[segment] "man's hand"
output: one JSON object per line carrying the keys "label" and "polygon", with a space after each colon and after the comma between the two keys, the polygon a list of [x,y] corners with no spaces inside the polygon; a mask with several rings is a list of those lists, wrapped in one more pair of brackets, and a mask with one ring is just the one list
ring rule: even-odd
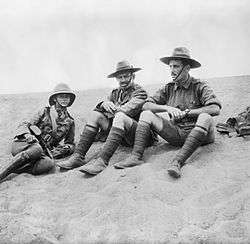
{"label": "man's hand", "polygon": [[172,119],[177,120],[179,120],[185,117],[186,116],[186,112],[185,111],[181,111],[180,109],[173,107],[168,106],[167,111],[170,115]]}
{"label": "man's hand", "polygon": [[60,145],[58,146],[51,151],[51,152],[53,156],[53,158],[58,159],[66,156],[70,154],[70,145]]}
{"label": "man's hand", "polygon": [[32,144],[30,143],[36,142],[37,142],[37,141],[36,137],[32,135],[27,133],[27,134],[24,135],[25,140],[26,138],[27,143]]}
{"label": "man's hand", "polygon": [[117,108],[115,104],[113,102],[109,101],[104,101],[106,102],[103,102],[101,106],[108,112],[112,114],[114,114],[116,112]]}

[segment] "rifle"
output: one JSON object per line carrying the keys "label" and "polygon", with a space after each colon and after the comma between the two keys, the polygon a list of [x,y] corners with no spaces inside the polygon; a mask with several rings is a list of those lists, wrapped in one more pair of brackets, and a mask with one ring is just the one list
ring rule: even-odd
{"label": "rifle", "polygon": [[53,156],[49,149],[47,147],[41,135],[41,131],[38,127],[34,125],[30,125],[29,128],[31,134],[34,135],[43,149],[43,150],[47,156],[51,158],[52,160],[53,158]]}

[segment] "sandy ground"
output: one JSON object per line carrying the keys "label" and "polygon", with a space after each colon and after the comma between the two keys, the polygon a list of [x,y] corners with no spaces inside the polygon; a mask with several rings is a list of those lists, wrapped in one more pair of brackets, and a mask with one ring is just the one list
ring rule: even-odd
{"label": "sandy ground", "polygon": [[[14,175],[0,185],[0,243],[141,243],[250,243],[250,138],[235,137],[229,138],[216,133],[216,143],[199,148],[188,161],[187,165],[183,169],[183,176],[178,180],[171,179],[166,172],[169,162],[178,150],[161,140],[157,145],[147,149],[145,155],[145,164],[133,168],[122,170],[115,170],[111,165],[127,157],[131,149],[122,147],[115,153],[108,168],[96,177],[89,178],[76,170],[36,177],[28,174]],[[0,110],[1,117],[0,130],[0,161],[3,166],[10,158],[8,146],[17,124],[22,118],[30,115],[40,107],[46,103],[48,94],[27,94],[25,95],[4,95],[0,96],[1,105]],[[249,96],[250,90],[250,76],[208,80],[223,104],[223,109],[220,116],[214,120],[223,122],[227,117],[232,116],[250,104]],[[108,91],[89,91],[80,93],[71,111],[76,120],[78,141],[80,131],[89,113],[98,100],[105,95]],[[98,143],[93,146],[88,154],[88,159],[96,156],[102,144]],[[154,92],[156,85],[148,90]]]}

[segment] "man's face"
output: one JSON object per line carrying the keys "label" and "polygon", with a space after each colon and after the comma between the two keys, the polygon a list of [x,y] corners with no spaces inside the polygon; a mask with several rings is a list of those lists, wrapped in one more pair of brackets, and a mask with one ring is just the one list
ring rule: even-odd
{"label": "man's face", "polygon": [[172,81],[182,80],[186,79],[187,76],[189,71],[189,66],[185,66],[185,68],[181,60],[170,60],[169,65],[170,70],[172,79],[174,80]]}
{"label": "man's face", "polygon": [[132,79],[133,74],[130,72],[123,72],[125,73],[120,73],[120,74],[116,76],[117,81],[118,80],[120,87],[124,88],[128,86],[130,83]]}
{"label": "man's face", "polygon": [[70,95],[65,93],[61,94],[59,94],[56,96],[56,100],[60,106],[61,105],[63,107],[67,107],[69,105],[70,101]]}

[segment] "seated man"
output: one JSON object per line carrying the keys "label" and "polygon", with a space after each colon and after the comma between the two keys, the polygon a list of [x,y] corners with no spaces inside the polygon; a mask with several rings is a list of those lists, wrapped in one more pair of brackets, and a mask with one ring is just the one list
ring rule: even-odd
{"label": "seated man", "polygon": [[[139,68],[135,68],[126,61],[122,61],[117,64],[116,71],[108,76],[108,78],[116,78],[119,83],[119,87],[113,90],[107,100],[99,103],[92,113],[86,124],[86,125],[80,137],[80,140],[76,147],[75,153],[72,156],[68,161],[60,163],[59,166],[64,169],[72,169],[81,166],[80,171],[88,174],[95,175],[99,173],[106,168],[110,159],[119,145],[121,143],[132,146],[134,141],[134,136],[140,112],[147,96],[146,90],[134,83],[135,74],[134,73],[142,69]],[[105,143],[98,158],[86,164],[85,160],[85,156],[97,135],[99,131],[99,134],[104,134],[108,135]]]}
{"label": "seated man", "polygon": [[179,48],[175,48],[172,56],[161,58],[161,61],[169,66],[173,81],[165,85],[164,87],[157,91],[155,95],[149,98],[143,107],[143,112],[141,113],[136,133],[132,155],[125,160],[114,165],[115,168],[122,168],[134,166],[143,163],[142,157],[145,147],[149,140],[150,128],[154,131],[169,143],[175,146],[183,146],[171,162],[168,172],[171,176],[176,178],[180,177],[180,169],[192,153],[196,150],[198,146],[210,143],[214,141],[214,128],[212,116],[218,115],[220,111],[221,105],[210,87],[204,82],[189,75],[190,68],[197,68],[201,66],[199,62],[190,58],[189,51],[183,47]]}
{"label": "seated man", "polygon": [[14,157],[8,165],[4,169],[0,171],[0,181],[12,173],[29,173],[36,175],[47,173],[55,168],[53,158],[61,158],[72,154],[74,150],[74,145],[75,127],[74,120],[67,111],[67,107],[71,106],[75,99],[75,95],[66,84],[60,83],[55,88],[52,95],[49,98],[49,105],[40,111],[31,119],[22,123],[18,128],[16,135],[12,144],[12,154]]}

